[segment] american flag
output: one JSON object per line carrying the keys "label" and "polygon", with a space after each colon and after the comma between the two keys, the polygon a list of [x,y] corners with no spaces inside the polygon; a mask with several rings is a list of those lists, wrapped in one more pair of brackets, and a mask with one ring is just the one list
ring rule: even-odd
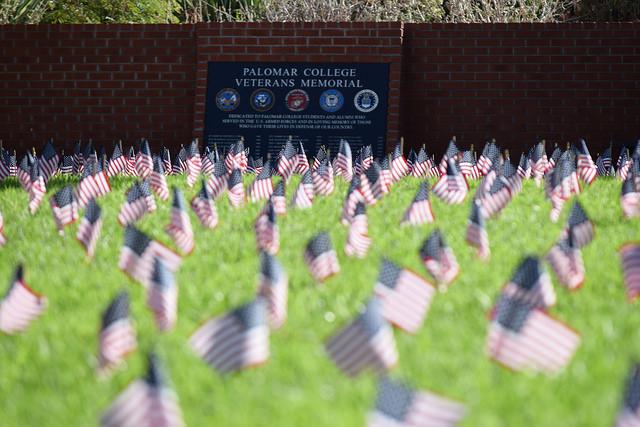
{"label": "american flag", "polygon": [[219,161],[214,166],[214,172],[208,179],[206,184],[209,192],[212,198],[215,199],[219,197],[227,188],[227,183],[228,179],[226,166],[223,162]]}
{"label": "american flag", "polygon": [[161,368],[159,359],[151,353],[148,360],[148,371],[146,377],[132,383],[120,394],[116,398],[101,416],[100,422],[103,427],[130,427],[134,426],[145,427],[185,427],[177,395],[170,387],[164,373]]}
{"label": "american flag", "polygon": [[334,179],[332,169],[328,160],[329,159],[325,159],[322,163],[312,170],[312,178],[314,186],[314,193],[317,195],[327,196],[331,194],[334,190]]}
{"label": "american flag", "polygon": [[16,174],[19,181],[24,190],[28,192],[31,185],[31,175],[30,173],[31,169],[32,161],[30,161],[30,155],[28,152],[21,160],[19,165],[18,165]]}
{"label": "american flag", "polygon": [[578,148],[577,163],[577,171],[579,178],[583,180],[587,184],[591,184],[595,179],[597,175],[597,168],[594,163],[587,147],[584,139],[580,139],[580,144]]}
{"label": "american flag", "polygon": [[5,234],[4,233],[4,221],[1,211],[0,213],[0,247],[4,247],[2,246],[6,245],[7,239]]}
{"label": "american flag", "polygon": [[147,213],[154,212],[157,208],[156,204],[151,192],[149,184],[147,181],[138,181],[132,186],[127,193],[127,199],[121,208],[118,219],[121,225],[125,226],[133,223],[139,220]]}
{"label": "american flag", "polygon": [[342,372],[351,377],[356,377],[367,369],[379,374],[389,371],[398,363],[398,355],[392,329],[383,316],[382,304],[375,297],[367,302],[363,311],[353,321],[330,338],[325,345],[327,351],[330,357]]}
{"label": "american flag", "polygon": [[244,144],[242,140],[234,144],[230,147],[225,158],[225,165],[229,173],[234,169],[238,168],[242,173],[246,170],[248,161],[247,159],[247,155],[244,148]]}
{"label": "american flag", "polygon": [[480,173],[476,164],[475,160],[471,151],[464,151],[460,159],[459,164],[459,168],[461,172],[466,179],[479,179]]}
{"label": "american flag", "polygon": [[311,207],[313,203],[314,195],[314,189],[313,184],[312,175],[311,171],[307,170],[303,175],[301,180],[297,188],[294,193],[292,200],[292,204],[295,208],[302,209],[306,209]]}
{"label": "american flag", "polygon": [[580,139],[580,145],[578,148],[578,177],[586,183],[591,184],[598,174],[598,169],[591,158],[587,144],[584,139]]}
{"label": "american flag", "polygon": [[193,250],[195,245],[194,236],[184,197],[181,190],[176,187],[173,187],[173,199],[171,211],[171,222],[166,226],[166,231],[172,239],[177,248],[183,253],[189,255]]}
{"label": "american flag", "polygon": [[84,207],[91,198],[96,198],[106,194],[111,191],[111,188],[107,177],[104,171],[97,170],[97,164],[93,163],[88,163],[84,169],[83,176],[76,188],[76,198],[78,201],[80,207]]}
{"label": "american flag", "polygon": [[171,155],[169,150],[165,147],[163,147],[162,152],[162,158],[165,175],[171,175],[172,173],[172,168]]}
{"label": "american flag", "polygon": [[16,176],[17,174],[17,163],[16,154],[14,150],[13,154],[8,153],[7,151],[7,155],[5,159],[5,164],[6,166],[9,170],[9,176]]}
{"label": "american flag", "polygon": [[353,217],[352,216],[345,247],[345,254],[350,257],[364,258],[371,244],[371,239],[368,234],[368,221],[366,213],[365,205],[363,202],[359,202],[356,206]]}
{"label": "american flag", "polygon": [[[188,148],[185,162],[187,173],[187,183],[189,187],[193,187],[197,181],[202,169],[202,162],[199,151],[198,146],[198,139],[192,141]],[[245,167],[246,169],[246,162]]]}
{"label": "american flag", "polygon": [[181,259],[179,255],[160,243],[151,239],[142,232],[131,226],[127,226],[124,235],[124,244],[121,250],[119,262],[119,268],[133,279],[138,281],[146,287],[150,286],[149,285],[153,269],[153,264],[156,257],[161,259],[172,272],[175,272],[181,263]]}
{"label": "american flag", "polygon": [[278,160],[277,167],[277,172],[284,180],[288,182],[295,169],[297,164],[298,158],[296,150],[290,141],[287,141],[282,151]]}
{"label": "american flag", "polygon": [[345,140],[341,139],[340,142],[339,151],[336,157],[335,164],[335,170],[337,174],[341,175],[346,182],[350,182],[353,178],[353,167],[352,152],[349,143]]}
{"label": "american flag", "polygon": [[136,175],[142,179],[144,179],[150,174],[154,167],[153,162],[152,154],[147,140],[142,140],[140,143],[140,148],[135,159],[135,167]]}
{"label": "american flag", "polygon": [[171,168],[172,174],[176,175],[185,173],[186,169],[186,163],[185,165],[186,157],[186,151],[183,145],[178,153],[175,157]]}
{"label": "american flag", "polygon": [[147,297],[147,304],[154,315],[155,323],[159,330],[164,331],[172,329],[176,323],[177,315],[177,310],[178,288],[176,284],[173,272],[168,268],[160,258],[154,258],[153,272],[151,276]]}
{"label": "american flag", "polygon": [[381,377],[378,386],[378,394],[375,407],[367,416],[367,427],[408,427],[423,426],[452,427],[458,425],[465,415],[465,407],[461,404],[440,396],[434,393],[420,390],[414,390],[399,381],[392,380],[387,377]]}
{"label": "american flag", "polygon": [[612,164],[612,145],[610,144],[601,155],[604,167],[608,170],[611,168]]}
{"label": "american flag", "polygon": [[636,184],[633,176],[628,176],[626,180],[623,183],[621,191],[621,196],[620,200],[622,211],[625,217],[628,218],[640,217],[640,192]]}
{"label": "american flag", "polygon": [[41,156],[39,160],[43,175],[45,181],[49,179],[58,169],[59,160],[59,156],[56,151],[53,145],[52,141],[48,141],[45,145]]}
{"label": "american flag", "polygon": [[122,174],[126,169],[127,163],[127,158],[123,155],[121,145],[120,143],[115,143],[113,151],[107,172],[108,177],[114,176],[118,174]]}
{"label": "american flag", "polygon": [[391,161],[390,166],[391,175],[394,182],[400,181],[409,171],[409,167],[406,160],[403,155],[401,145],[397,144],[393,152]]}
{"label": "american flag", "polygon": [[221,373],[236,371],[257,366],[266,363],[270,355],[269,346],[269,332],[267,304],[262,298],[258,297],[253,301],[223,315],[209,320],[196,330],[189,340],[190,345],[195,352],[199,356],[209,365]]}
{"label": "american flag", "polygon": [[295,172],[303,176],[309,169],[309,164],[302,142],[299,142],[299,147],[297,155],[297,160],[296,165]]}
{"label": "american flag", "polygon": [[455,163],[457,161],[460,151],[456,144],[456,137],[454,136],[449,142],[447,149],[440,162],[438,168],[441,175],[446,174],[448,166],[449,160],[451,160]]}
{"label": "american flag", "polygon": [[257,218],[254,225],[257,246],[258,250],[274,255],[278,252],[280,246],[279,237],[279,231],[277,223],[277,219],[274,207],[271,201],[269,200]]}
{"label": "american flag", "polygon": [[604,161],[602,157],[598,156],[595,163],[598,175],[599,176],[615,176],[615,172],[611,174],[610,173],[610,168],[605,167]]}
{"label": "american flag", "polygon": [[245,193],[242,178],[242,173],[240,169],[236,167],[231,173],[228,179],[227,185],[229,201],[233,208],[238,208],[244,205]]}
{"label": "american flag", "polygon": [[363,172],[367,170],[372,164],[374,159],[373,158],[372,149],[371,145],[365,145],[361,150],[361,167]]}
{"label": "american flag", "polygon": [[580,336],[569,327],[540,310],[532,307],[519,299],[504,295],[501,296],[495,309],[490,324],[486,344],[486,349],[489,357],[504,366],[515,371],[529,370],[555,374],[568,364],[580,342]]}
{"label": "american flag", "polygon": [[547,170],[548,166],[548,161],[547,156],[545,150],[545,144],[543,140],[536,145],[532,151],[531,155],[529,156],[530,160],[532,175],[537,185],[539,186],[544,174]]}
{"label": "american flag", "polygon": [[548,160],[547,169],[547,171],[553,169],[562,155],[562,151],[560,149],[556,144],[552,153]]}
{"label": "american flag", "polygon": [[410,225],[415,226],[433,222],[435,218],[434,217],[429,196],[428,182],[422,182],[412,202],[405,212],[400,225]]}
{"label": "american flag", "polygon": [[276,185],[274,190],[270,197],[270,199],[273,204],[276,215],[286,215],[286,207],[285,184],[285,180],[280,180]]}
{"label": "american flag", "polygon": [[10,172],[7,161],[8,157],[8,152],[7,152],[0,147],[0,180],[3,180],[10,176]]}
{"label": "american flag", "polygon": [[545,309],[556,304],[556,296],[550,278],[539,258],[532,256],[526,256],[517,267],[511,279],[504,287],[502,293],[506,296],[516,299],[532,307]]}
{"label": "american flag", "polygon": [[573,187],[574,186],[573,182],[575,171],[569,160],[560,159],[558,163],[551,173],[547,175],[549,177],[546,186],[546,192],[552,204],[552,209],[550,213],[550,219],[555,223],[558,219],[565,202],[571,195],[574,192]]}
{"label": "american flag", "polygon": [[622,407],[619,411],[615,423],[615,427],[637,427],[640,423],[640,365],[634,363],[630,371],[626,381]]}
{"label": "american flag", "polygon": [[372,205],[376,204],[378,199],[379,199],[387,192],[381,178],[381,169],[377,162],[373,162],[359,177],[359,190],[365,201],[368,205]]}
{"label": "american flag", "polygon": [[502,172],[502,178],[504,182],[507,186],[511,192],[512,197],[518,193],[522,190],[522,178],[518,175],[517,170],[509,160],[510,159],[506,159],[503,165]]}
{"label": "american flag", "polygon": [[483,211],[479,204],[472,202],[472,206],[471,211],[467,225],[466,238],[467,243],[476,248],[478,257],[482,260],[487,260],[490,255],[490,251],[488,235],[485,226],[485,220]]}
{"label": "american flag", "polygon": [[130,146],[129,151],[127,158],[127,162],[125,168],[126,174],[130,176],[135,176],[137,175],[136,168],[136,155],[135,150],[133,146]]}
{"label": "american flag", "polygon": [[512,193],[502,176],[498,176],[489,188],[478,200],[482,207],[487,217],[493,217],[503,210],[512,198]]}
{"label": "american flag", "polygon": [[341,223],[345,225],[349,225],[354,214],[356,206],[360,202],[364,202],[365,199],[360,190],[360,186],[361,184],[359,176],[354,176],[350,184],[343,206],[341,217]]}
{"label": "american flag", "polygon": [[492,142],[488,142],[484,147],[482,152],[480,156],[477,161],[477,166],[479,171],[482,175],[486,175],[493,166],[494,164],[499,162],[500,151],[498,147]]}
{"label": "american flag", "polygon": [[64,187],[56,193],[50,198],[50,203],[55,222],[59,231],[62,232],[65,226],[74,222],[78,219],[78,205],[73,193],[73,187],[69,185]]}
{"label": "american flag", "polygon": [[579,201],[575,200],[567,220],[567,224],[563,234],[571,234],[576,247],[581,248],[588,244],[593,240],[595,232],[593,223],[591,222]]}
{"label": "american flag", "polygon": [[522,179],[529,179],[531,174],[531,165],[529,161],[529,159],[526,153],[522,153],[520,159],[517,169],[518,176]]}
{"label": "american flag", "polygon": [[164,167],[162,161],[159,156],[153,156],[153,169],[151,173],[148,178],[148,181],[151,188],[161,200],[165,201],[169,199],[169,192],[165,174]]}
{"label": "american flag", "polygon": [[632,160],[629,155],[627,148],[623,148],[623,150],[618,160],[617,175],[619,179],[624,180],[627,178],[628,172],[632,164]]}
{"label": "american flag", "polygon": [[76,236],[77,239],[84,249],[88,257],[92,258],[94,254],[96,244],[100,234],[102,226],[101,209],[93,198],[89,200],[86,206],[83,218],[80,223]]}
{"label": "american flag", "polygon": [[216,227],[218,223],[218,216],[216,207],[214,201],[211,197],[204,181],[203,180],[201,191],[191,200],[191,205],[193,210],[200,222],[204,227],[212,229]]}
{"label": "american flag", "polygon": [[584,266],[580,249],[575,246],[570,235],[565,238],[561,239],[556,243],[552,247],[547,254],[546,258],[561,284],[572,290],[578,289],[583,284],[585,277]]}
{"label": "american flag", "polygon": [[283,268],[277,259],[266,252],[260,253],[260,269],[258,295],[265,300],[267,305],[268,319],[269,324],[272,329],[277,329],[281,327],[285,321],[287,317],[288,282],[288,278]]}
{"label": "american flag", "polygon": [[422,325],[435,292],[435,287],[414,272],[402,268],[386,258],[382,261],[377,281],[374,288],[375,295],[381,301],[383,317],[391,324],[409,333],[415,334]]}
{"label": "american flag", "polygon": [[30,177],[31,183],[29,187],[29,200],[28,207],[31,214],[35,214],[45,196],[47,190],[45,182],[38,160],[36,160],[31,166],[31,172]]}
{"label": "american flag", "polygon": [[331,240],[329,236],[326,232],[320,232],[311,239],[307,244],[304,254],[304,260],[314,279],[319,282],[323,282],[330,277],[339,273],[340,268],[336,253],[332,246]]}
{"label": "american flag", "polygon": [[633,243],[626,243],[618,250],[621,258],[624,283],[628,299],[632,301],[636,300],[640,294],[640,245]]}
{"label": "american flag", "polygon": [[319,166],[329,160],[329,157],[324,146],[321,146],[318,150],[311,167],[312,170],[316,170]]}
{"label": "american flag", "polygon": [[263,162],[261,158],[255,159],[252,156],[248,158],[247,174],[248,173],[253,174],[259,174],[262,170],[263,166]]}
{"label": "american flag", "polygon": [[442,234],[438,229],[435,229],[424,241],[420,250],[420,256],[427,270],[434,278],[442,289],[456,278],[459,272],[459,266],[452,250],[446,243]]}
{"label": "american flag", "polygon": [[81,141],[77,141],[74,147],[73,160],[74,165],[73,166],[73,174],[79,174],[83,172],[84,164],[84,156],[81,147]]}
{"label": "american flag", "polygon": [[[380,168],[380,179],[382,194],[385,194],[389,192],[391,187],[394,182],[390,168],[389,163],[389,157],[385,155],[381,160],[379,164]],[[373,162],[372,167],[377,162]]]}
{"label": "american flag", "polygon": [[47,306],[47,298],[31,289],[24,281],[24,271],[22,265],[18,265],[8,289],[0,303],[0,331],[8,334],[12,334],[26,330],[30,323],[41,315]]}
{"label": "american flag", "polygon": [[202,167],[201,171],[204,176],[210,176],[213,172],[215,163],[216,163],[214,152],[212,152],[208,146],[205,149],[204,155],[202,157]]}
{"label": "american flag", "polygon": [[264,165],[262,170],[248,188],[248,196],[251,202],[256,202],[261,200],[268,199],[273,191],[273,187],[272,176],[273,172],[271,166],[271,161],[267,160]]}
{"label": "american flag", "polygon": [[99,372],[104,373],[108,372],[123,362],[127,356],[137,348],[137,341],[135,331],[129,316],[129,297],[127,291],[121,291],[112,301],[102,315],[102,321],[99,333],[98,366]]}
{"label": "american flag", "polygon": [[409,151],[409,153],[407,157],[407,163],[409,170],[409,172],[410,174],[416,161],[417,156],[413,148],[411,147]]}
{"label": "american flag", "polygon": [[468,192],[468,187],[464,177],[459,171],[453,159],[450,159],[447,165],[446,174],[442,175],[433,188],[433,193],[448,204],[458,204],[463,202]]}
{"label": "american flag", "polygon": [[423,146],[419,151],[415,160],[412,165],[411,170],[411,176],[416,177],[426,177],[429,171],[433,165],[428,156]]}

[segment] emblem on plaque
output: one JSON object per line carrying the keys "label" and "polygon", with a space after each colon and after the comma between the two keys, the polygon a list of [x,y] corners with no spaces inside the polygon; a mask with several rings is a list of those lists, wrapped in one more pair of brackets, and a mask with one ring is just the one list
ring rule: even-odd
{"label": "emblem on plaque", "polygon": [[217,107],[221,110],[225,112],[229,112],[235,110],[239,106],[240,100],[240,96],[238,92],[234,89],[230,88],[224,88],[217,93],[215,99]]}
{"label": "emblem on plaque", "polygon": [[309,96],[306,91],[299,89],[295,89],[288,92],[285,98],[286,105],[289,110],[295,112],[299,112],[304,110],[308,107],[309,103]]}
{"label": "emblem on plaque", "polygon": [[323,110],[329,112],[335,112],[339,110],[343,107],[344,103],[344,98],[343,94],[339,91],[335,89],[329,89],[321,93],[320,100],[320,105]]}
{"label": "emblem on plaque", "polygon": [[354,105],[358,111],[366,113],[370,112],[376,109],[379,103],[379,98],[376,92],[369,89],[365,89],[360,91],[355,95],[354,100]]}
{"label": "emblem on plaque", "polygon": [[271,90],[262,88],[263,89],[258,89],[253,92],[250,99],[250,103],[253,109],[259,112],[265,112],[269,110],[273,107],[275,100],[275,95]]}

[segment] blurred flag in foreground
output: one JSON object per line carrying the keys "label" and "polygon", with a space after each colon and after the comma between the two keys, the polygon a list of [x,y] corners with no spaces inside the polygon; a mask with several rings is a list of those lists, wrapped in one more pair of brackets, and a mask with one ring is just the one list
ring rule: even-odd
{"label": "blurred flag in foreground", "polygon": [[111,404],[103,414],[100,421],[103,427],[181,427],[185,426],[178,400],[177,394],[172,390],[162,369],[159,360],[154,354],[150,354],[148,360],[148,371],[146,376],[130,384]]}
{"label": "blurred flag in foreground", "polygon": [[258,298],[253,301],[237,308],[228,313],[212,319],[205,323],[193,333],[189,340],[190,345],[195,352],[199,356],[209,365],[221,373],[230,372],[257,366],[266,363],[269,357],[269,327],[267,317],[267,305],[262,298]]}
{"label": "blurred flag in foreground", "polygon": [[26,330],[30,323],[41,315],[47,306],[47,298],[31,289],[24,281],[24,270],[22,265],[18,265],[11,282],[8,290],[0,302],[0,331],[10,334]]}
{"label": "blurred flag in foreground", "polygon": [[417,426],[452,427],[458,424],[465,415],[465,407],[461,404],[427,391],[415,390],[400,382],[383,376],[378,383],[378,393],[375,408],[367,415],[367,427],[412,427]]}

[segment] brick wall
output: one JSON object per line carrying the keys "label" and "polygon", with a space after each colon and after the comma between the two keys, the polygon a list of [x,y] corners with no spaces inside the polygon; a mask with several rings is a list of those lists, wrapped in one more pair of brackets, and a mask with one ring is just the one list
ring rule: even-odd
{"label": "brick wall", "polygon": [[193,114],[195,48],[193,26],[167,25],[41,25],[37,26],[0,26],[0,137],[6,145],[22,149],[33,146],[40,147],[44,140],[51,137],[61,145],[71,146],[72,140],[93,138],[97,143],[106,143],[111,151],[111,142],[120,139],[129,143],[141,137],[160,143],[175,144],[190,140]]}
{"label": "brick wall", "polygon": [[594,149],[601,149],[611,141],[621,143],[640,137],[640,25],[627,23],[576,24],[405,24],[403,44],[402,131],[410,145],[420,145],[426,143],[436,151],[443,149],[452,135],[456,135],[464,146],[474,143],[478,147],[489,137],[495,137],[500,145],[518,149],[531,145],[537,137],[564,144],[583,135]]}
{"label": "brick wall", "polygon": [[517,148],[530,145],[538,136],[560,144],[583,136],[597,149],[612,141],[626,142],[640,135],[640,24],[412,24],[390,23],[217,23],[190,25],[78,25],[0,26],[0,137],[5,145],[22,149],[39,145],[49,137],[70,147],[72,140],[92,138],[99,144],[121,139],[128,143],[147,136],[155,148],[162,144],[175,147],[195,136],[202,136],[207,60],[242,61],[390,62],[388,137],[390,145],[403,135],[407,145],[418,146],[427,142],[432,151],[439,152],[453,134],[465,145],[482,143],[487,137],[495,137],[504,147]]}

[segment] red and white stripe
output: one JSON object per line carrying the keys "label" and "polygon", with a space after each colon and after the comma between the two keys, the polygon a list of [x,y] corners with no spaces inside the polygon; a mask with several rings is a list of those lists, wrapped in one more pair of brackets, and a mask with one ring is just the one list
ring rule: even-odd
{"label": "red and white stripe", "polygon": [[267,213],[261,213],[256,220],[254,226],[257,248],[271,255],[277,254],[280,246],[278,225],[270,221]]}
{"label": "red and white stripe", "polygon": [[7,241],[6,237],[4,233],[4,221],[1,211],[0,214],[0,247],[1,247],[5,245]]}
{"label": "red and white stripe", "polygon": [[431,223],[435,220],[430,201],[429,198],[421,201],[415,202],[412,203],[405,212],[403,217],[401,221],[401,225],[405,226],[409,225],[414,226]]}
{"label": "red and white stripe", "polygon": [[47,191],[44,179],[42,176],[38,176],[35,181],[32,182],[29,188],[29,201],[28,205],[29,211],[32,215],[37,211]]}
{"label": "red and white stripe", "polygon": [[213,199],[218,198],[227,188],[227,181],[228,179],[226,175],[217,176],[212,174],[207,181],[206,184],[207,189]]}
{"label": "red and white stripe", "polygon": [[0,304],[0,331],[8,334],[12,334],[26,330],[30,323],[41,315],[47,306],[47,298],[40,294],[35,292],[21,279],[14,281],[11,288]]}
{"label": "red and white stripe", "polygon": [[102,224],[102,218],[98,218],[93,224],[87,218],[83,218],[80,223],[77,231],[76,238],[84,248],[88,258],[92,258],[94,254],[96,245],[101,232]]}
{"label": "red and white stripe", "polygon": [[432,192],[447,204],[459,204],[463,202],[468,192],[468,186],[463,176],[459,175],[451,176],[444,173],[433,187]]}
{"label": "red and white stripe", "polygon": [[313,204],[314,194],[313,184],[305,184],[301,181],[294,193],[292,200],[292,204],[294,208],[303,209],[311,208]]}
{"label": "red and white stripe", "polygon": [[402,155],[398,157],[391,160],[390,167],[391,177],[393,182],[397,182],[401,180],[405,176],[409,173],[409,167],[405,158]]}
{"label": "red and white stripe", "polygon": [[117,320],[110,324],[104,329],[100,331],[99,337],[98,368],[99,372],[104,373],[108,372],[118,365],[123,362],[127,355],[134,351],[137,347],[137,341],[135,331],[128,317]]}
{"label": "red and white stripe", "polygon": [[273,189],[272,177],[259,179],[257,177],[248,188],[248,197],[251,202],[255,202],[263,200],[269,198],[273,192],[274,188]]}
{"label": "red and white stripe", "polygon": [[139,151],[135,159],[135,171],[136,175],[142,179],[145,179],[153,170],[153,160],[151,156],[147,154],[145,154],[141,151]]}
{"label": "red and white stripe", "polygon": [[80,181],[76,189],[76,198],[81,208],[85,206],[91,198],[97,198],[110,192],[111,188],[107,177],[103,170],[95,175],[88,175]]}
{"label": "red and white stripe", "polygon": [[122,206],[118,216],[119,223],[124,226],[131,224],[142,218],[145,214],[153,212],[158,208],[153,197],[149,195],[150,196],[141,197],[132,202],[127,202]]}
{"label": "red and white stripe", "polygon": [[368,234],[368,220],[366,214],[360,214],[353,217],[351,221],[346,243],[345,244],[345,252],[347,256],[351,257],[364,258],[366,255],[371,244],[371,239]]}
{"label": "red and white stripe", "polygon": [[190,220],[186,211],[173,207],[171,214],[171,223],[166,227],[166,231],[172,239],[177,248],[186,255],[190,254],[193,250],[195,245],[194,236]]}
{"label": "red and white stripe", "polygon": [[538,309],[533,309],[529,314],[521,330],[516,332],[504,327],[495,320],[490,323],[486,345],[486,350],[490,358],[515,371],[530,370],[553,374],[558,372],[568,364],[580,343],[580,336],[567,326]]}
{"label": "red and white stripe", "polygon": [[572,290],[578,289],[584,283],[585,277],[585,272],[582,257],[579,249],[575,248],[570,248],[567,252],[555,244],[547,254],[546,258],[561,284]]}
{"label": "red and white stripe", "polygon": [[580,179],[584,182],[589,185],[594,181],[597,175],[597,168],[589,154],[577,154],[577,173]]}
{"label": "red and white stripe", "polygon": [[319,282],[322,282],[335,275],[340,272],[340,267],[335,250],[331,250],[327,251],[314,258],[311,255],[308,251],[305,251],[304,258],[306,264],[315,280]]}
{"label": "red and white stripe", "polygon": [[150,188],[152,189],[161,200],[165,201],[169,199],[169,191],[165,175],[156,171],[152,171],[149,176],[148,180]]}
{"label": "red and white stripe", "polygon": [[75,222],[79,217],[78,210],[78,206],[77,201],[73,200],[68,204],[64,206],[60,207],[56,204],[55,200],[52,196],[50,199],[50,204],[56,225],[59,231],[62,232],[65,226]]}
{"label": "red and white stripe", "polygon": [[359,202],[365,202],[365,199],[361,192],[359,188],[355,188],[351,193],[349,193],[344,203],[342,212],[341,217],[341,223],[345,225],[349,225],[354,215],[356,207]]}
{"label": "red and white stripe", "polygon": [[218,216],[214,201],[211,199],[206,199],[198,197],[195,197],[191,203],[192,208],[194,212],[203,226],[212,229],[216,227],[218,223]]}
{"label": "red and white stripe", "polygon": [[484,260],[488,260],[490,256],[490,251],[488,235],[484,227],[479,226],[478,224],[469,220],[466,232],[466,240],[469,244],[477,249],[477,254],[479,259]]}
{"label": "red and white stripe", "polygon": [[228,189],[228,197],[230,203],[233,208],[238,208],[244,206],[245,196],[244,185],[240,181],[239,183]]}
{"label": "red and white stripe", "polygon": [[624,284],[627,294],[627,298],[631,301],[635,301],[640,295],[640,245],[635,243],[628,243],[619,248],[619,254],[621,258],[622,268],[624,279]]}
{"label": "red and white stripe", "polygon": [[273,329],[278,329],[285,323],[287,316],[288,284],[288,277],[283,273],[280,274],[277,282],[272,281],[264,275],[260,273],[258,294],[267,301],[267,306],[269,326]]}
{"label": "red and white stripe", "polygon": [[133,279],[138,281],[146,288],[149,286],[154,267],[155,257],[160,258],[168,269],[175,273],[181,263],[181,256],[160,243],[152,240],[141,255],[139,255],[127,246],[123,246],[121,251],[118,265],[120,269]]}
{"label": "red and white stripe", "polygon": [[389,287],[379,282],[376,283],[374,289],[375,294],[382,303],[382,309],[383,317],[390,323],[406,332],[413,334],[417,333],[423,323],[436,290],[434,286],[418,275],[408,270],[404,269],[400,273],[394,287]]}
{"label": "red and white stripe", "polygon": [[427,270],[434,278],[441,287],[449,284],[456,278],[459,273],[459,266],[452,250],[450,247],[445,247],[441,249],[440,261],[430,257],[423,258],[423,262]]}

